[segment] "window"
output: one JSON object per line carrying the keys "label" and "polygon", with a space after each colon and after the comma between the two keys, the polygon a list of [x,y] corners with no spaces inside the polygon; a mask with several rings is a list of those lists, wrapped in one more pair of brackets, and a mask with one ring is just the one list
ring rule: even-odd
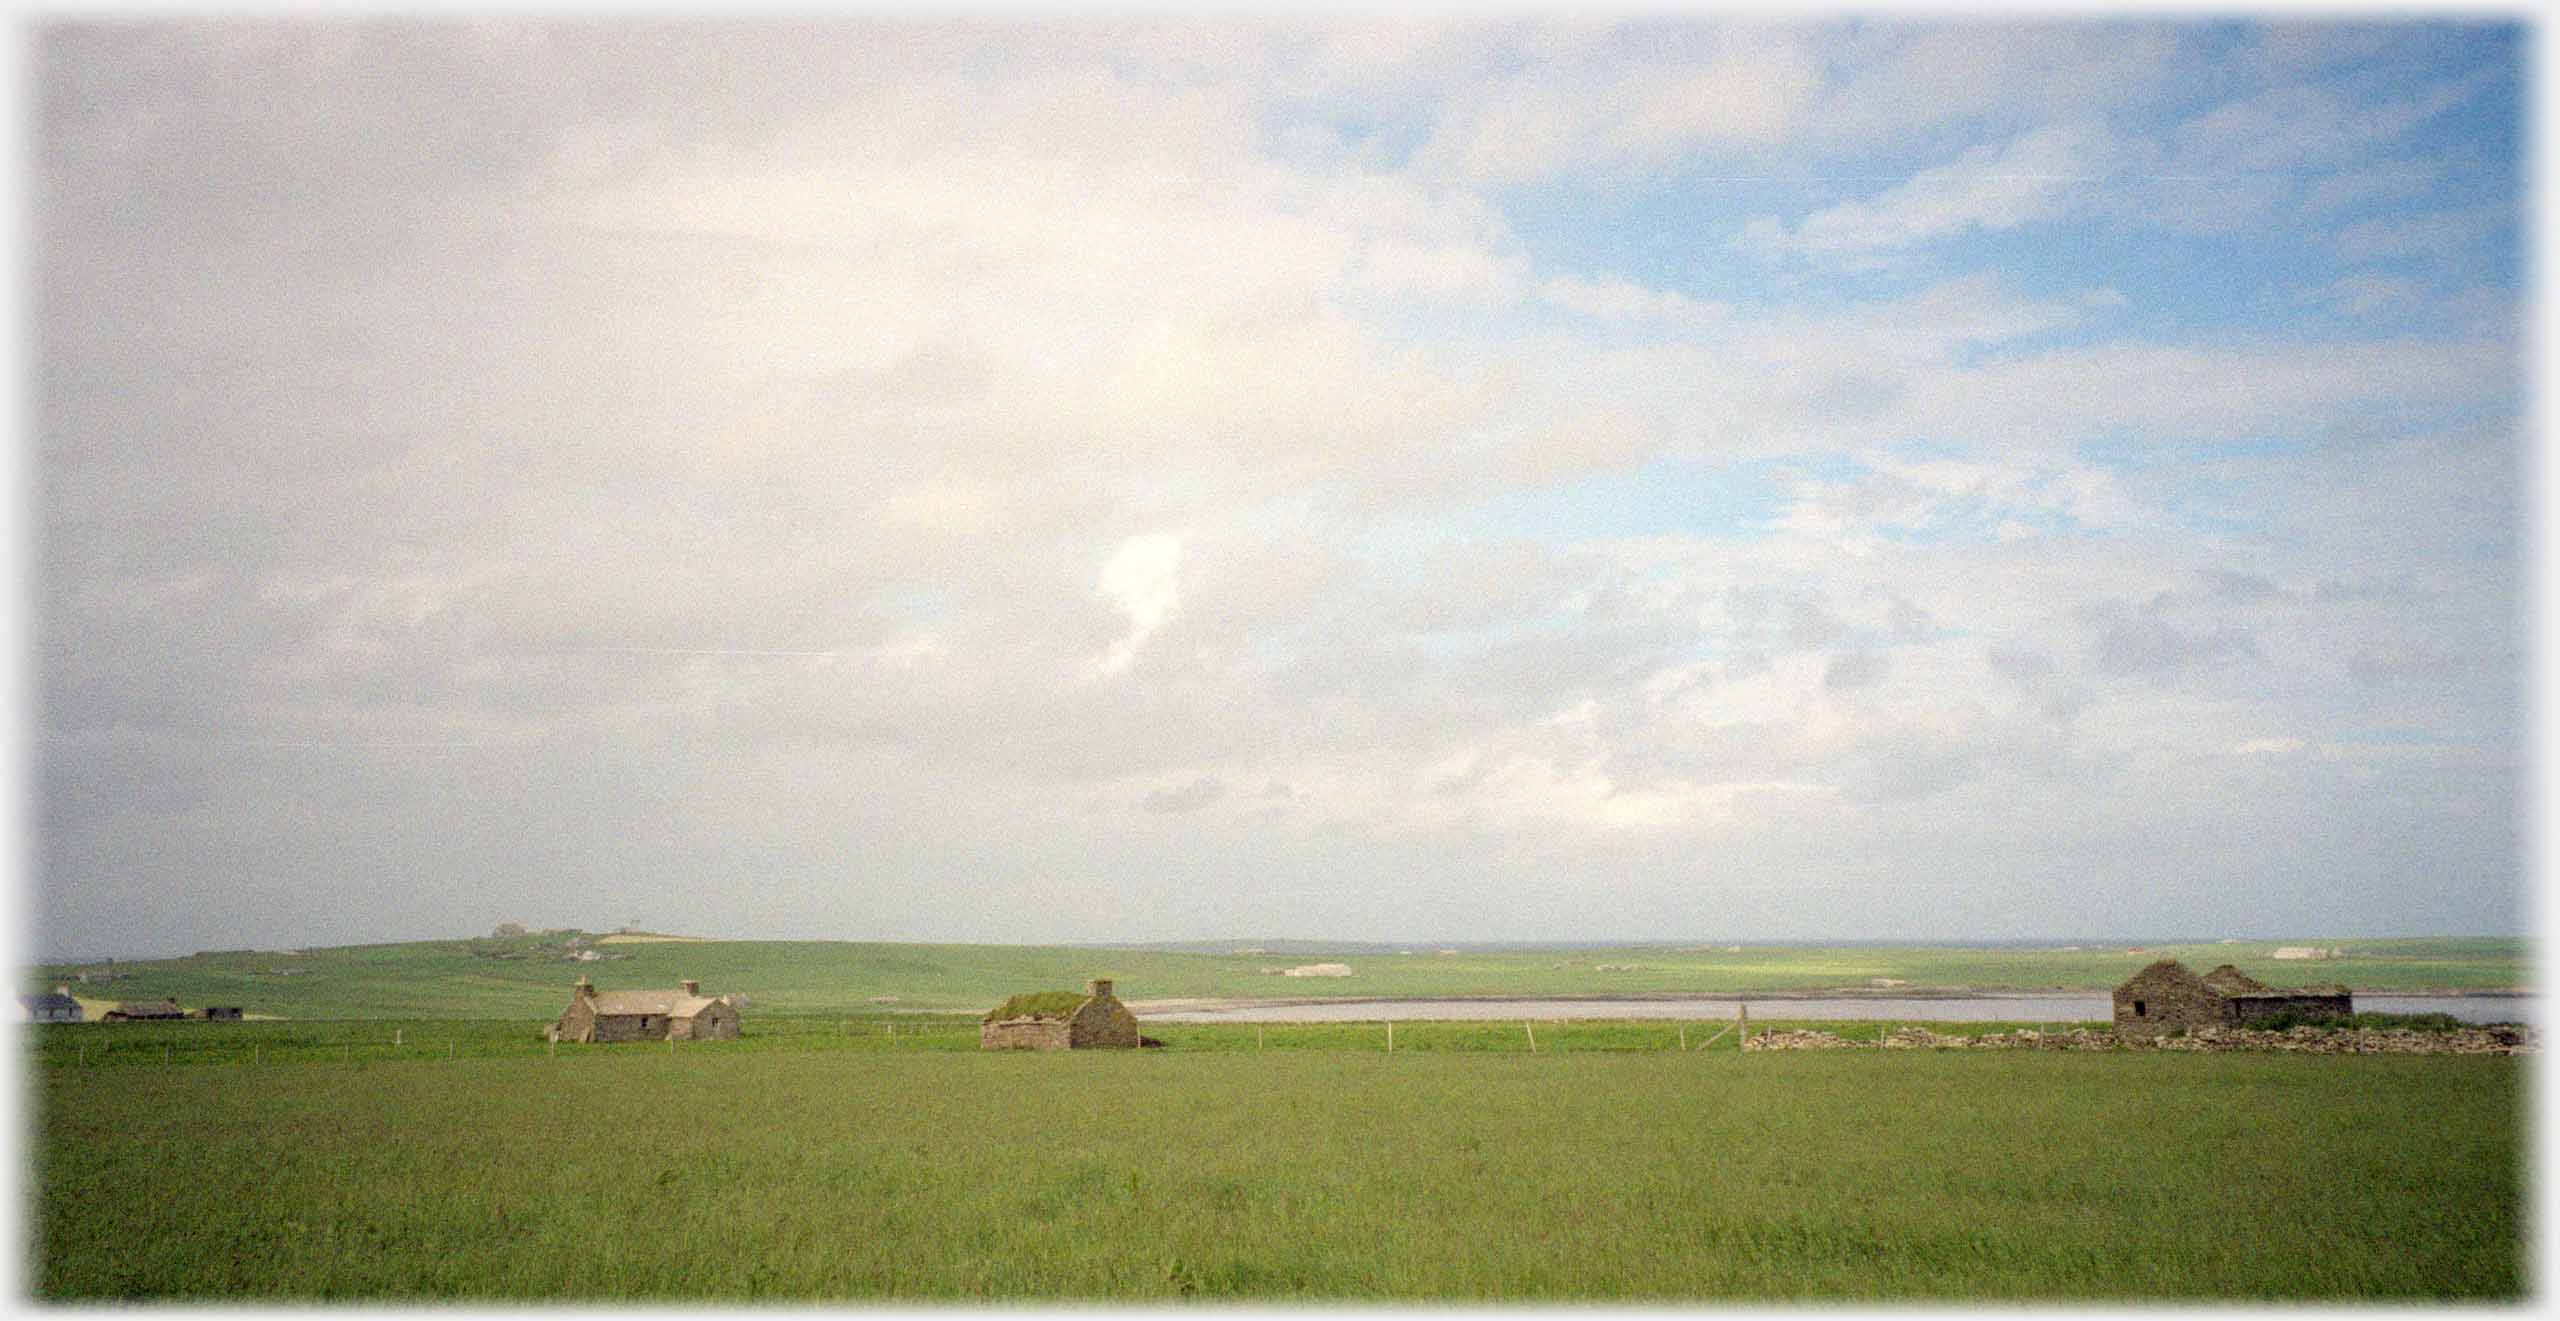
{"label": "window", "polygon": [[2143,1017],[2147,1016],[2147,1010],[2146,1003],[2141,1000],[2134,1001],[2134,1012],[2137,1017]]}

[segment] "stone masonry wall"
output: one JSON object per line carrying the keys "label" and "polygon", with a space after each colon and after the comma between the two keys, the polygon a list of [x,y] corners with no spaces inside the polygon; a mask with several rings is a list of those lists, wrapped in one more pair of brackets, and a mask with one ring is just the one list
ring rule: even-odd
{"label": "stone masonry wall", "polygon": [[1098,995],[1083,1002],[1069,1021],[1072,1045],[1076,1048],[1136,1048],[1139,1044],[1138,1024],[1134,1014],[1115,998]]}
{"label": "stone masonry wall", "polygon": [[1882,1040],[1847,1040],[1833,1033],[1813,1030],[1764,1031],[1744,1041],[1744,1049],[1753,1051],[1822,1049],[1985,1049],[2107,1050],[2128,1049],[2198,1052],[2259,1051],[2330,1054],[2536,1054],[2539,1048],[2530,1029],[2490,1025],[2447,1032],[2420,1032],[2402,1029],[2326,1029],[2302,1027],[2281,1031],[2220,1027],[2199,1028],[2181,1036],[2116,1033],[2085,1028],[2053,1033],[2030,1029],[1973,1036],[1943,1035],[1915,1026],[1892,1029]]}
{"label": "stone masonry wall", "polygon": [[2235,1020],[2240,1025],[2290,1012],[2306,1015],[2344,1016],[2353,1012],[2351,995],[2308,993],[2299,995],[2274,996],[2256,995],[2234,998],[2232,1002]]}
{"label": "stone masonry wall", "polygon": [[1068,1022],[1053,1019],[1019,1018],[981,1024],[981,1049],[1065,1050],[1070,1046],[1070,1031]]}
{"label": "stone masonry wall", "polygon": [[670,1025],[670,1035],[679,1040],[733,1040],[739,1037],[739,1014],[733,1006],[716,1002],[690,1018],[675,1018]]}

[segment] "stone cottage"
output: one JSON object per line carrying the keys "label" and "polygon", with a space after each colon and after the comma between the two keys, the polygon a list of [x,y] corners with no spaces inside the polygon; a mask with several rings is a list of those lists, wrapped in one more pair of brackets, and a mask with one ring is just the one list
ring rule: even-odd
{"label": "stone cottage", "polygon": [[77,999],[70,995],[67,984],[55,987],[51,993],[42,995],[20,995],[19,1000],[23,1013],[29,1022],[65,1022],[76,1023],[84,1021],[84,1012]]}
{"label": "stone cottage", "polygon": [[1055,1050],[1101,1048],[1137,1048],[1141,1043],[1135,1015],[1114,994],[1111,979],[1096,979],[1089,983],[1089,992],[1081,997],[1072,992],[1047,992],[1016,995],[982,1017],[981,1044],[983,1049]]}
{"label": "stone cottage", "polygon": [[656,1040],[736,1040],[739,1035],[739,1012],[728,997],[702,997],[697,980],[684,980],[678,989],[597,992],[583,976],[573,989],[572,1000],[550,1032],[551,1041],[600,1042]]}
{"label": "stone cottage", "polygon": [[2351,994],[2342,986],[2312,986],[2284,989],[2271,988],[2226,963],[2200,977],[2177,960],[2160,960],[2141,970],[2113,992],[2114,1029],[2121,1036],[2157,1036],[2196,1028],[2241,1026],[2283,1013],[2345,1015],[2352,1012]]}

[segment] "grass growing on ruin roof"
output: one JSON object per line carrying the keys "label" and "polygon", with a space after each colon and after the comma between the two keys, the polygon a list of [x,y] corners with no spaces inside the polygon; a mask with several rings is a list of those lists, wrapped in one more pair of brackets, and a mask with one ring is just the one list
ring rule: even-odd
{"label": "grass growing on ruin roof", "polygon": [[1084,994],[1070,991],[1046,991],[1015,994],[982,1017],[986,1021],[999,1021],[1023,1017],[1067,1018],[1088,998]]}

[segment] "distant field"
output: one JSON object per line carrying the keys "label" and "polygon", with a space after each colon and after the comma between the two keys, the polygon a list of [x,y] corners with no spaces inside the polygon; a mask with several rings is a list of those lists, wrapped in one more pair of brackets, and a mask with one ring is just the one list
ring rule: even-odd
{"label": "distant field", "polygon": [[[2522,1294],[2522,1061],[2502,1058],[2124,1054],[1676,1053],[1666,1049],[1380,1051],[1348,1034],[1326,1046],[1247,1053],[1250,1028],[1201,1029],[1224,1048],[1043,1056],[975,1053],[955,1029],[899,1045],[807,1019],[807,1040],[566,1050],[552,1058],[466,1024],[512,1056],[186,1066],[42,1067],[34,1071],[30,1287],[43,1300],[550,1302],[1116,1300],[1366,1301],[2517,1300]],[[114,1033],[74,1028],[48,1039],[104,1041]]]}
{"label": "distant field", "polygon": [[[240,951],[117,965],[129,978],[74,987],[84,999],[119,1000],[173,996],[185,1005],[224,1004],[287,1017],[531,1019],[556,1015],[582,974],[604,987],[665,986],[693,977],[712,993],[745,992],[756,1011],[971,1010],[1025,990],[1078,988],[1092,976],[1114,976],[1123,999],[1641,995],[1835,990],[1892,978],[1918,989],[2103,991],[2160,956],[2181,958],[2200,971],[2230,960],[2275,986],[2334,980],[2364,991],[2516,989],[2531,984],[2526,941],[2494,938],[2283,942],[2343,946],[2349,957],[2325,962],[2274,962],[2271,942],[2102,948],[1627,947],[1578,950],[1255,955],[1053,947],[822,942],[652,941],[606,945],[600,962],[571,963],[527,937],[325,948],[297,955]],[[1350,964],[1350,978],[1296,979],[1265,971],[1320,959]],[[35,968],[22,978],[22,989],[40,990],[67,979],[76,966]]]}

